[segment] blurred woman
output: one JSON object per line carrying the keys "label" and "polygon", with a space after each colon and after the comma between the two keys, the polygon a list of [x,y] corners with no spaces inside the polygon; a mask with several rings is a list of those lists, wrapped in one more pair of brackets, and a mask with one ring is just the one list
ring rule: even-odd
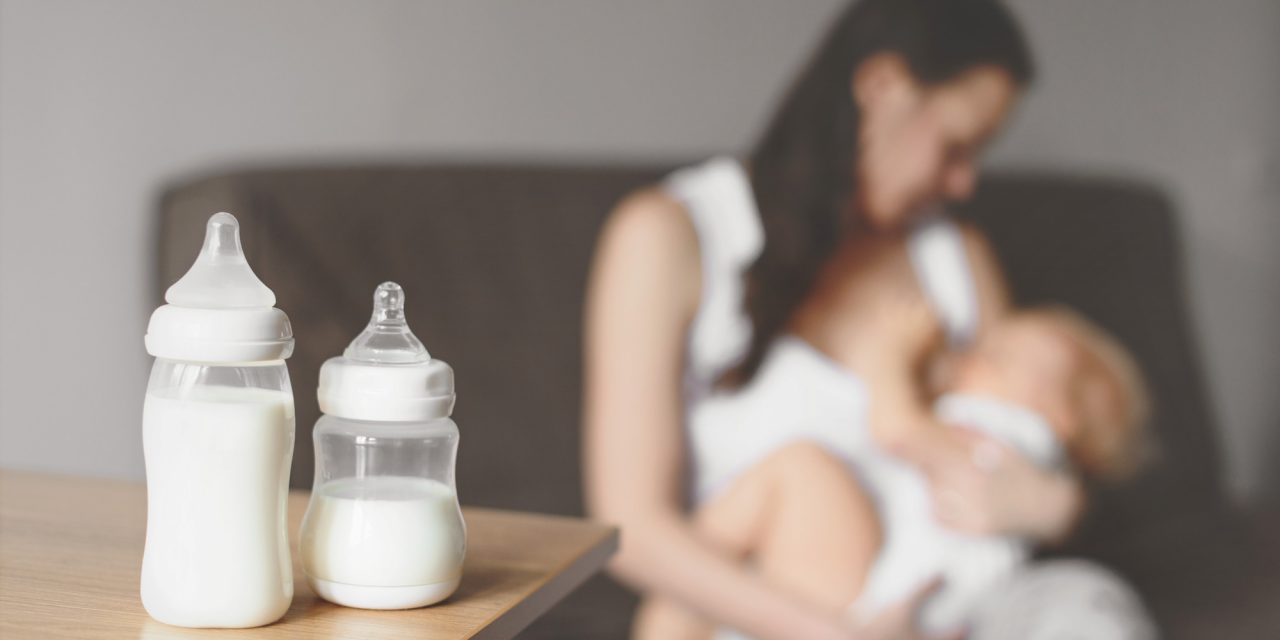
{"label": "blurred woman", "polygon": [[[804,541],[823,534],[832,520],[866,518],[874,506],[855,498],[808,495],[811,478],[840,467],[840,452],[779,436],[765,449],[745,451],[730,441],[695,452],[695,417],[705,400],[750,384],[775,339],[794,332],[820,349],[832,344],[878,344],[872,310],[893,291],[902,267],[914,268],[949,344],[893,341],[894,376],[879,372],[869,395],[923,393],[926,372],[942,348],[961,348],[1006,311],[1007,297],[999,267],[980,231],[937,215],[941,204],[968,198],[975,188],[977,156],[1001,126],[1034,74],[1031,56],[1014,18],[996,0],[864,0],[845,10],[794,83],[755,148],[746,159],[719,158],[676,172],[660,185],[637,192],[618,205],[602,232],[589,286],[586,316],[585,472],[590,512],[623,528],[623,543],[611,570],[649,597],[636,620],[635,634],[643,638],[705,637],[710,626],[727,626],[760,638],[908,638],[911,601],[866,627],[855,627],[843,613],[863,577],[855,570],[880,544],[873,535],[847,542],[848,558],[805,558]],[[999,470],[976,464],[981,439],[875,433],[882,446],[928,461],[936,503],[939,485],[949,487],[939,507],[958,529],[1056,539],[1068,532],[1081,505],[1081,491],[1071,476],[1046,472],[1007,454]],[[726,507],[786,511],[783,527],[722,531],[706,526],[707,514]],[[834,304],[855,295],[860,305]]]}

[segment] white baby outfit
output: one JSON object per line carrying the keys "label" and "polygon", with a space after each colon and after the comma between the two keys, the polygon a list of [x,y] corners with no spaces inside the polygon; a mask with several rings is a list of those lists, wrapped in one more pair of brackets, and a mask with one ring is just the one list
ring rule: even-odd
{"label": "white baby outfit", "polygon": [[[963,622],[984,594],[1027,557],[1027,543],[1011,538],[967,537],[947,531],[934,522],[927,486],[918,471],[881,450],[871,439],[867,423],[867,390],[862,380],[797,337],[783,334],[772,343],[756,376],[738,391],[716,391],[715,380],[745,355],[753,329],[743,310],[744,273],[763,249],[764,237],[750,184],[743,166],[732,158],[718,158],[672,173],[663,185],[685,207],[698,234],[702,261],[702,302],[691,327],[685,369],[686,428],[692,461],[692,495],[695,505],[707,501],[778,448],[797,441],[814,441],[845,461],[877,505],[885,541],[854,609],[867,616],[908,596],[940,573],[948,583],[923,609],[925,630],[950,630]],[[978,326],[978,302],[959,227],[943,215],[931,215],[915,226],[908,239],[908,252],[918,279],[953,344],[963,344],[973,336]],[[1048,425],[1036,415],[990,398],[954,395],[942,397],[936,408],[943,421],[959,423],[985,432],[1019,450],[1036,464],[1057,465],[1061,453]]]}

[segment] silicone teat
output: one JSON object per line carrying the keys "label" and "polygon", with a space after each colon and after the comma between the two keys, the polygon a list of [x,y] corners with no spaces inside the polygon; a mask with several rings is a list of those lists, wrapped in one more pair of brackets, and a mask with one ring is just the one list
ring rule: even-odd
{"label": "silicone teat", "polygon": [[344,352],[344,357],[354,361],[384,364],[400,364],[423,363],[431,360],[430,354],[422,343],[413,333],[407,325],[404,312],[404,293],[402,288],[394,282],[383,282],[375,291],[372,317],[363,332],[353,340]]}
{"label": "silicone teat", "polygon": [[238,221],[230,213],[220,212],[211,216],[207,224],[203,246],[197,259],[185,275],[167,290],[165,300],[174,306],[217,309],[273,307],[276,301],[274,293],[258,279],[247,263],[241,247]]}

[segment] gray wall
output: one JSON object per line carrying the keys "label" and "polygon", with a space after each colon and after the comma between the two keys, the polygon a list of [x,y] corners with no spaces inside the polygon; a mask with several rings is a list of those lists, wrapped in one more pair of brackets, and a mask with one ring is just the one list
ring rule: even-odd
{"label": "gray wall", "polygon": [[[745,146],[838,1],[666,0],[646,3],[571,1],[328,2],[223,0],[196,3],[0,0],[0,466],[140,478],[140,402],[149,363],[140,344],[151,302],[151,218],[158,186],[180,175],[241,162],[432,156],[662,159],[738,150]],[[1280,113],[1279,4],[1262,1],[1200,2],[1053,3],[1017,2],[1040,52],[1046,77],[995,154],[996,162],[1138,176],[1165,185],[1181,207],[1191,244],[1196,313],[1206,345],[1235,485],[1242,495],[1256,494],[1280,403],[1268,388],[1280,362],[1275,276],[1280,266],[1267,245],[1277,232],[1277,124],[1266,116]]]}
{"label": "gray wall", "polygon": [[1047,166],[1092,173],[1135,176],[1163,186],[1178,207],[1188,245],[1191,292],[1216,411],[1223,429],[1222,447],[1231,463],[1228,480],[1240,496],[1255,497],[1280,485],[1271,456],[1280,453],[1280,303],[1280,205],[1280,3],[1269,0],[1080,2],[1015,1],[1014,5],[1024,17],[1042,65],[1043,80],[994,156],[995,163]]}

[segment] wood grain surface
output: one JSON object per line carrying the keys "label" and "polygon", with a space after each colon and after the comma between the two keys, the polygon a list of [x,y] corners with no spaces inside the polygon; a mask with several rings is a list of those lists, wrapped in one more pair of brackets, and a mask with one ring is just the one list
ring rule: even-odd
{"label": "wood grain surface", "polygon": [[7,640],[77,638],[144,639],[233,638],[413,638],[425,640],[511,638],[602,567],[618,545],[617,529],[578,519],[463,507],[468,530],[468,551],[462,582],[456,594],[440,605],[405,611],[368,611],[337,606],[319,599],[308,587],[298,565],[297,534],[309,494],[293,491],[288,505],[294,565],[295,597],[284,619],[271,625],[247,630],[208,630],[176,628],[151,620],[140,605],[139,584],[146,511],[145,486],[136,483],[0,470],[0,638]]}

